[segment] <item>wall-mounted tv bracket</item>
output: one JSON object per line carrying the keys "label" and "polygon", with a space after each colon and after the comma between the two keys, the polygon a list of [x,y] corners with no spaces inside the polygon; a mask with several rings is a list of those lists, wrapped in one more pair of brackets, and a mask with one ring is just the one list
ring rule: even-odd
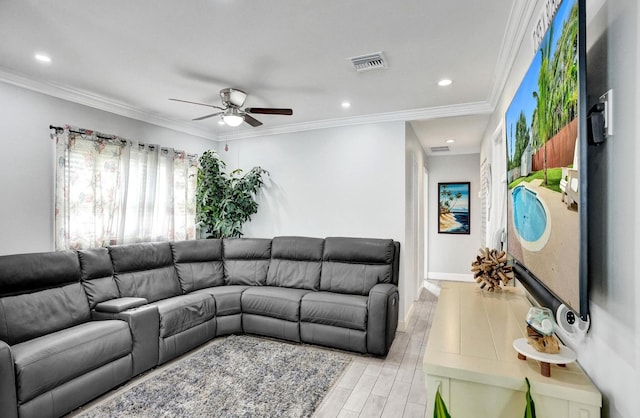
{"label": "wall-mounted tv bracket", "polygon": [[587,115],[587,131],[589,143],[597,145],[604,143],[607,138],[613,134],[613,119],[612,115],[613,103],[613,91],[609,90],[600,97],[600,101],[593,106],[592,106]]}
{"label": "wall-mounted tv bracket", "polygon": [[561,338],[565,338],[570,340],[575,343],[579,343],[583,341],[590,326],[590,319],[588,315],[585,321],[574,311],[562,303],[556,311],[556,321]]}

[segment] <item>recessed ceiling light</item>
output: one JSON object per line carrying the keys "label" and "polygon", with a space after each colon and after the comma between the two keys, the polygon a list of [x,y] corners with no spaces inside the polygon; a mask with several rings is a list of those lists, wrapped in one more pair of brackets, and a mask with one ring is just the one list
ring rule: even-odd
{"label": "recessed ceiling light", "polygon": [[343,101],[341,104],[342,108],[346,109],[350,108],[351,104],[351,103],[347,101]]}
{"label": "recessed ceiling light", "polygon": [[452,80],[448,79],[443,79],[438,82],[439,87],[440,86],[448,86],[452,84]]}
{"label": "recessed ceiling light", "polygon": [[449,143],[454,143],[455,141],[455,139],[448,139],[444,142]]}
{"label": "recessed ceiling light", "polygon": [[45,63],[49,63],[51,62],[51,58],[48,55],[40,53],[36,53],[38,54],[35,54],[35,59],[40,62]]}

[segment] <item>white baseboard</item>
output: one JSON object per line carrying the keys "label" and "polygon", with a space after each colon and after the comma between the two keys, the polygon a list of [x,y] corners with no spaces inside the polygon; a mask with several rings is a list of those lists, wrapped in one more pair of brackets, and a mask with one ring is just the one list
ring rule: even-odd
{"label": "white baseboard", "polygon": [[407,328],[407,325],[410,321],[413,314],[414,307],[414,303],[412,302],[406,315],[404,319],[405,320],[399,320],[398,323],[397,327],[397,331],[401,332],[405,332]]}
{"label": "white baseboard", "polygon": [[473,278],[473,274],[458,274],[454,273],[432,272],[428,272],[427,279],[438,280],[456,281],[471,282],[475,282]]}

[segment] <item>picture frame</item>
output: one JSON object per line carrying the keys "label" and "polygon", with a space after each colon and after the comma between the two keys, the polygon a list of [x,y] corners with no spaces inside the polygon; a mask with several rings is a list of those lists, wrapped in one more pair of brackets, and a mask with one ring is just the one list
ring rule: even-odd
{"label": "picture frame", "polygon": [[447,234],[470,234],[470,182],[438,182],[438,233]]}

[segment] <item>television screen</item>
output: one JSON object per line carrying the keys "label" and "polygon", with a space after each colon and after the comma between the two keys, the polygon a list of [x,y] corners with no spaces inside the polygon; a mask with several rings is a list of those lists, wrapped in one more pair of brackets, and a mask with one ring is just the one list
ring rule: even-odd
{"label": "television screen", "polygon": [[539,34],[540,42],[533,60],[513,98],[505,116],[505,128],[507,140],[507,215],[507,251],[521,268],[520,281],[536,281],[558,301],[567,305],[585,319],[588,312],[588,302],[586,282],[586,108],[584,28],[584,0],[549,0],[536,29],[547,28]]}

